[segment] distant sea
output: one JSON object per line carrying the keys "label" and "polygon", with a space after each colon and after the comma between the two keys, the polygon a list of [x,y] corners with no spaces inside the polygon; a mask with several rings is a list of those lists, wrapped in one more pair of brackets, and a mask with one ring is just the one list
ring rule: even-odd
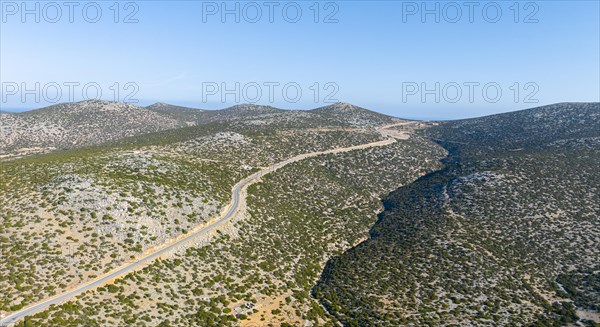
{"label": "distant sea", "polygon": [[0,112],[5,113],[5,112],[14,113],[29,111],[35,108],[20,108],[8,107],[0,106]]}

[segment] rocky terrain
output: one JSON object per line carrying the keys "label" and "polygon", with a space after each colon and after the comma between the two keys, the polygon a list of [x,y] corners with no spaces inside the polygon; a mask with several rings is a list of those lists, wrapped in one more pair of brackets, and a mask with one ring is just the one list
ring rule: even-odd
{"label": "rocky terrain", "polygon": [[283,127],[307,126],[320,127],[374,127],[382,124],[398,121],[398,119],[372,112],[349,104],[339,103],[312,110],[283,110],[268,106],[245,104],[219,110],[204,110],[159,103],[144,107],[140,107],[130,104],[96,100],[90,100],[74,103],[60,104],[36,110],[20,113],[3,113],[0,117],[0,157],[5,159],[68,149],[74,149],[103,144],[128,137],[177,128],[220,122],[227,122],[249,126],[266,126],[277,124]]}
{"label": "rocky terrain", "polygon": [[[62,120],[54,107],[46,108],[17,119],[24,127],[53,120],[65,128],[56,137],[30,144],[26,137],[3,150],[12,157],[1,161],[0,231],[0,314],[8,314],[92,279],[218,216],[228,203],[233,185],[256,171],[301,154],[389,140],[387,145],[313,157],[292,163],[266,175],[248,188],[246,204],[231,222],[147,266],[25,319],[28,326],[253,326],[486,325],[593,325],[598,322],[599,203],[600,113],[599,103],[566,103],[468,120],[444,122],[406,121],[342,103],[311,110],[284,110],[266,106],[244,105],[213,111],[174,106],[160,103],[144,108],[112,103],[92,103],[111,114],[83,115],[89,103],[65,104],[57,108],[77,107]],[[115,110],[133,126],[144,126],[153,117],[152,127],[110,132],[102,140],[62,145],[68,135],[94,131],[95,121],[111,120]],[[36,143],[46,155],[19,150]]]}
{"label": "rocky terrain", "polygon": [[175,118],[157,111],[152,111],[129,104],[95,100],[81,102],[60,104],[36,110],[21,113],[3,114],[0,124],[2,138],[0,142],[0,155],[4,157],[12,157],[95,145],[130,136],[139,135],[162,130],[187,126],[195,122]]}
{"label": "rocky terrain", "polygon": [[[207,243],[191,247],[171,259],[166,259],[117,281],[113,287],[84,294],[78,301],[69,303],[32,318],[30,322],[58,324],[142,325],[237,325],[292,322],[298,323],[321,324],[333,323],[331,318],[310,295],[310,289],[318,277],[325,261],[332,255],[341,252],[365,238],[369,227],[373,222],[380,208],[379,198],[382,194],[413,181],[419,176],[438,167],[438,159],[444,156],[445,152],[422,138],[417,137],[382,147],[314,158],[296,163],[268,176],[260,183],[249,189],[248,210],[246,214]],[[131,305],[124,305],[120,299],[131,299]],[[139,295],[141,301],[134,300]]]}
{"label": "rocky terrain", "polygon": [[384,115],[347,103],[337,103],[331,105],[311,110],[311,113],[316,114],[326,119],[341,122],[343,122],[352,126],[379,126],[401,121],[400,119]]}
{"label": "rocky terrain", "polygon": [[564,103],[522,111],[473,119],[444,123],[423,132],[450,152],[444,160],[445,167],[393,192],[384,199],[385,211],[371,230],[369,239],[328,263],[313,293],[337,320],[348,326],[389,325],[520,325],[555,326],[575,324],[594,326],[600,322],[598,314],[598,273],[600,258],[600,200],[598,163],[600,159],[600,107],[598,103]]}
{"label": "rocky terrain", "polygon": [[[240,106],[224,110],[226,118],[216,122],[198,120],[193,126],[114,140],[97,147],[73,145],[72,149],[2,162],[2,193],[0,197],[2,229],[0,240],[2,276],[0,280],[3,295],[0,311],[13,311],[96,277],[134,258],[147,250],[202,224],[220,213],[229,199],[232,186],[244,177],[261,168],[303,153],[372,142],[383,139],[373,128],[347,129],[339,123],[331,123],[309,113],[310,119],[294,123],[285,114],[296,116],[303,113],[283,111],[272,117],[272,111],[252,106]],[[60,138],[45,140],[58,148],[61,141],[84,126],[91,126],[101,114],[83,115],[93,110],[88,102],[43,109],[28,115],[41,115],[46,120],[67,121],[78,116],[77,130],[62,133]],[[196,109],[174,108],[164,105],[153,106],[151,110],[107,102],[93,102],[105,111],[120,117],[135,109],[145,113],[157,111],[173,113],[169,121],[181,121],[182,111],[196,113]],[[245,112],[249,119],[235,118],[229,111]],[[255,124],[254,119],[264,119],[267,124]]]}

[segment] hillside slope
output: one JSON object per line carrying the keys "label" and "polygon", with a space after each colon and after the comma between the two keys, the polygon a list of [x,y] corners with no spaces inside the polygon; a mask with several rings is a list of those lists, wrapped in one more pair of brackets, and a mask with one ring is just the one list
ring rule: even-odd
{"label": "hillside slope", "polygon": [[161,102],[157,102],[144,108],[157,113],[176,120],[185,122],[189,125],[200,124],[202,120],[206,115],[207,111],[202,109],[179,106]]}
{"label": "hillside slope", "polygon": [[272,128],[277,129],[286,128],[294,130],[297,126],[319,128],[371,128],[401,120],[348,104],[336,104],[312,110],[285,110],[272,107],[252,104],[242,104],[218,110],[205,110],[185,107],[162,103],[158,103],[145,107],[122,103],[94,100],[71,103],[66,103],[21,113],[3,113],[0,118],[0,158],[11,158],[68,149],[74,149],[104,144],[130,137],[156,132],[212,123],[235,124],[240,127]]}
{"label": "hillside slope", "polygon": [[150,110],[129,104],[104,101],[91,100],[81,102],[60,104],[27,112],[2,115],[1,128],[0,155],[11,156],[18,156],[64,149],[70,149],[100,144],[121,138],[181,127],[188,126],[188,122],[157,111]]}
{"label": "hillside slope", "polygon": [[[7,273],[0,275],[0,314],[15,311],[68,288],[83,283],[131,258],[214,218],[228,201],[234,184],[257,170],[300,154],[379,141],[385,138],[373,128],[345,128],[343,123],[329,123],[307,112],[262,110],[251,107],[240,107],[225,111],[230,116],[214,122],[199,120],[197,125],[171,129],[107,141],[100,146],[76,147],[61,151],[3,161],[0,167],[0,270]],[[178,122],[181,111],[196,113],[195,109],[186,109],[166,107],[148,109],[112,103],[99,103],[95,106],[81,104],[48,108],[29,113],[25,122],[32,126],[53,120],[65,126],[60,134],[89,136],[93,126],[84,131],[83,127],[94,123],[94,116],[105,125],[98,126],[114,132],[113,136],[118,137],[123,125],[108,126],[108,118],[123,117],[138,122],[146,122],[141,117],[166,119],[162,112],[176,113],[171,121]],[[430,161],[422,164],[426,167],[434,163]],[[417,169],[405,172],[413,175]],[[66,243],[71,250],[65,251]]]}
{"label": "hillside slope", "polygon": [[450,151],[443,168],[391,193],[384,201],[385,210],[371,231],[371,238],[340,256],[329,261],[313,293],[336,318],[348,326],[445,325],[477,326],[486,325],[520,325],[557,326],[577,322],[592,325],[598,323],[600,242],[600,171],[600,103],[564,103],[511,113],[445,123],[424,132]]}
{"label": "hillside slope", "polygon": [[379,126],[402,121],[400,119],[375,112],[350,104],[341,102],[311,110],[309,112],[331,121],[345,122],[350,125],[355,126]]}

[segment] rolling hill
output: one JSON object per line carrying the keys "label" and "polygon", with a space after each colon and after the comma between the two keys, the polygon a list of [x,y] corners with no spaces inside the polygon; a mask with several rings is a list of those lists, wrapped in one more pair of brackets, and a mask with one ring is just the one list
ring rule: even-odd
{"label": "rolling hill", "polygon": [[284,125],[290,128],[300,125],[310,124],[314,127],[326,127],[330,126],[343,127],[372,128],[395,120],[391,117],[348,104],[337,104],[312,110],[285,110],[272,107],[250,104],[242,104],[219,110],[205,110],[172,105],[164,103],[158,103],[145,107],[139,107],[131,104],[94,100],[73,103],[66,103],[21,113],[3,113],[0,122],[0,130],[3,136],[0,142],[0,156],[6,158],[17,157],[68,149],[74,149],[103,144],[133,136],[197,125],[234,122],[240,125],[253,126]]}
{"label": "rolling hill", "polygon": [[346,326],[400,325],[517,325],[558,326],[578,322],[590,325],[598,324],[600,241],[600,174],[597,166],[600,161],[600,103],[562,103],[526,110],[473,119],[446,122],[422,132],[450,151],[444,161],[445,167],[393,192],[383,200],[385,210],[371,229],[369,239],[340,256],[329,261],[313,293],[330,312]]}
{"label": "rolling hill", "polygon": [[8,157],[42,153],[57,150],[78,148],[100,144],[127,137],[186,126],[193,123],[160,112],[154,111],[128,104],[104,101],[91,100],[81,102],[60,104],[27,112],[2,115],[1,127],[3,136],[0,142],[0,154]]}

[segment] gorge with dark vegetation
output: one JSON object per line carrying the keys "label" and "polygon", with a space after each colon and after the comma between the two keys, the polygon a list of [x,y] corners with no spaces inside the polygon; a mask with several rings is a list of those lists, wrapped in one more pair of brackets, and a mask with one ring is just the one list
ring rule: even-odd
{"label": "gorge with dark vegetation", "polygon": [[579,323],[597,327],[600,275],[600,189],[600,105],[596,103],[563,103],[554,105],[480,118],[446,122],[421,132],[448,150],[449,154],[443,161],[444,168],[426,175],[386,196],[383,201],[385,210],[371,229],[368,240],[329,261],[312,293],[342,324],[350,326],[448,325],[513,325],[556,326]]}

